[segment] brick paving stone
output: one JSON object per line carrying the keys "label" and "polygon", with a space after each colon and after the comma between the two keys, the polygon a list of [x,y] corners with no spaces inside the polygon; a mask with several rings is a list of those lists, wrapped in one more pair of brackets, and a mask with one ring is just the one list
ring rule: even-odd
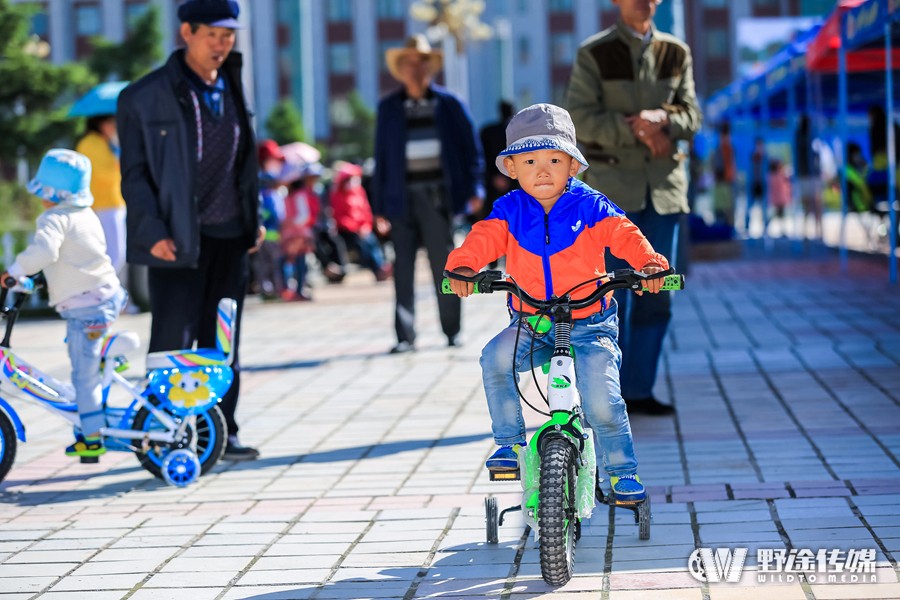
{"label": "brick paving stone", "polygon": [[[609,596],[610,600],[699,600],[703,598],[701,589],[675,589],[673,590],[620,590],[612,591]],[[711,596],[713,600],[716,598]]]}
{"label": "brick paving stone", "polygon": [[[419,273],[420,352],[402,357],[388,356],[392,289],[353,273],[343,285],[317,288],[314,304],[260,304],[250,299],[245,317],[243,397],[239,414],[244,442],[260,446],[263,456],[254,463],[221,463],[192,488],[167,488],[123,454],[107,454],[100,466],[74,465],[59,453],[70,433],[45,421],[38,409],[22,409],[30,434],[7,481],[0,486],[0,585],[19,578],[16,567],[27,568],[34,586],[67,568],[72,572],[43,597],[79,597],[84,586],[93,584],[92,598],[120,597],[137,585],[133,598],[403,598],[416,585],[415,597],[499,598],[509,573],[517,571],[506,598],[598,598],[610,542],[612,600],[702,598],[700,586],[685,569],[698,532],[701,545],[749,547],[748,567],[756,563],[755,549],[784,547],[774,514],[794,544],[875,547],[872,530],[888,552],[900,557],[900,472],[883,447],[900,456],[900,321],[900,300],[886,283],[883,265],[852,259],[848,274],[826,252],[804,261],[789,252],[767,255],[751,241],[741,261],[694,265],[688,289],[674,296],[674,317],[656,395],[677,402],[676,418],[632,417],[642,476],[650,485],[655,510],[651,540],[640,541],[630,512],[613,511],[614,535],[609,530],[609,509],[600,506],[584,525],[577,555],[577,576],[565,589],[553,590],[543,583],[533,534],[523,544],[523,515],[510,512],[496,547],[485,545],[483,496],[496,494],[502,508],[522,501],[517,483],[490,484],[481,466],[493,447],[480,380],[479,349],[506,319],[504,304],[489,296],[465,301],[465,348],[445,350],[426,268]],[[64,378],[68,367],[64,349],[47,341],[62,338],[62,321],[21,321],[17,342],[24,356],[40,354]],[[767,597],[793,599],[799,586],[710,586],[709,600]],[[895,572],[883,579],[855,597],[897,597]],[[146,339],[149,319],[124,315],[116,327],[135,329]],[[816,586],[816,598],[836,597],[864,586]],[[539,425],[541,417],[526,409],[528,427]],[[847,296],[847,284],[866,293]],[[193,572],[208,572],[210,579],[190,578]],[[143,357],[135,356],[135,373],[141,372]]]}

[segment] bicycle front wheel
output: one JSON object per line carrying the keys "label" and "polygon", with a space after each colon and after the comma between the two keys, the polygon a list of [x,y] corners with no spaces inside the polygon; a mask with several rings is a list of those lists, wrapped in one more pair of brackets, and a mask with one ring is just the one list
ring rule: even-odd
{"label": "bicycle front wheel", "polygon": [[576,521],[575,498],[576,459],[574,449],[571,443],[561,437],[548,440],[541,457],[540,484],[540,495],[538,507],[538,523],[540,530],[540,557],[542,577],[548,585],[558,586],[565,585],[574,574],[575,545],[577,525]]}
{"label": "bicycle front wheel", "polygon": [[12,467],[16,455],[17,443],[17,439],[15,429],[12,422],[5,412],[0,409],[0,482],[4,479]]}

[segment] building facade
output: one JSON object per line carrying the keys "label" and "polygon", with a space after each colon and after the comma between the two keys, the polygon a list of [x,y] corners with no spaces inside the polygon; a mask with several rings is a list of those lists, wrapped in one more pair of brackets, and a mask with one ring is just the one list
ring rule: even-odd
{"label": "building facade", "polygon": [[[332,140],[340,127],[353,127],[348,97],[354,92],[373,110],[380,97],[397,86],[386,70],[383,54],[387,48],[400,45],[409,34],[426,31],[427,25],[410,17],[411,0],[241,0],[244,29],[239,33],[238,47],[247,55],[245,81],[256,109],[259,127],[278,100],[289,98],[300,108],[306,131],[320,141]],[[572,62],[579,42],[616,22],[617,8],[608,0],[489,0],[480,19],[494,29],[491,39],[469,42],[463,55],[445,49],[446,70],[463,73],[463,91],[478,125],[494,119],[499,99],[509,99],[520,107],[539,101],[563,104]],[[693,49],[698,90],[702,96],[730,82],[737,70],[737,49],[734,43],[737,19],[749,16],[824,14],[832,8],[835,0],[665,0],[658,6],[657,27],[687,38]],[[43,0],[37,3],[43,10],[33,18],[33,31],[51,44],[51,61],[60,62],[82,59],[90,53],[90,38],[100,35],[118,42],[126,36],[131,23],[152,3],[161,9],[165,53],[178,46],[177,0]]]}

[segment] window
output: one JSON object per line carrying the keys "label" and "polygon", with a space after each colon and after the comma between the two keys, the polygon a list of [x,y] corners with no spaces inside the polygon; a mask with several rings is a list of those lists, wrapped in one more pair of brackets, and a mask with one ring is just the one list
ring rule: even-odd
{"label": "window", "polygon": [[530,38],[523,36],[518,39],[517,46],[518,62],[522,63],[526,63],[530,62]]}
{"label": "window", "polygon": [[380,72],[387,73],[389,72],[384,58],[388,49],[401,47],[405,44],[403,40],[381,40],[379,43],[379,47],[378,56],[380,57],[379,62]]}
{"label": "window", "polygon": [[567,12],[572,10],[572,0],[549,0],[549,12]]}
{"label": "window", "polygon": [[136,22],[146,13],[149,8],[149,4],[146,2],[140,1],[142,2],[127,2],[124,8],[125,12],[125,17],[126,31],[131,32],[133,29]]}
{"label": "window", "polygon": [[572,33],[569,32],[553,33],[550,38],[551,54],[551,60],[553,65],[568,65],[572,63],[574,58],[574,38]]}
{"label": "window", "polygon": [[332,74],[349,74],[353,73],[353,49],[351,44],[345,43],[334,43],[329,48],[329,69]]}
{"label": "window", "polygon": [[101,15],[99,6],[94,4],[81,4],[75,6],[75,31],[77,36],[82,37],[87,37],[99,35],[102,29]]}
{"label": "window", "polygon": [[801,0],[800,5],[800,14],[804,16],[816,16],[829,14],[834,7],[835,4],[833,0]]}
{"label": "window", "polygon": [[31,20],[31,33],[45,40],[49,40],[49,17],[45,8],[43,11],[32,15]]}
{"label": "window", "polygon": [[730,55],[729,38],[727,30],[720,28],[709,28],[706,32],[706,44],[707,56],[711,58],[726,58]]}
{"label": "window", "polygon": [[351,0],[329,0],[328,5],[328,19],[331,21],[349,21],[352,17],[352,11]]}
{"label": "window", "polygon": [[378,18],[384,19],[401,20],[405,18],[405,5],[403,0],[378,0],[377,5],[377,14]]}

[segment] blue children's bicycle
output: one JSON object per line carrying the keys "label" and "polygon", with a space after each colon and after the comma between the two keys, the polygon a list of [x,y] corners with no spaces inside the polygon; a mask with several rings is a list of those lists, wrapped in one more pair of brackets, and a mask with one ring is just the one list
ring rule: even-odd
{"label": "blue children's bicycle", "polygon": [[[442,293],[451,294],[450,279],[475,283],[474,293],[508,292],[539,312],[530,316],[520,315],[519,328],[528,327],[538,337],[554,329],[555,343],[551,359],[543,368],[548,377],[545,400],[550,412],[542,411],[529,404],[533,409],[549,418],[532,436],[527,445],[518,452],[518,468],[489,471],[491,481],[521,481],[523,490],[522,504],[498,512],[497,498],[492,496],[485,500],[487,543],[498,543],[498,530],[507,512],[521,510],[538,540],[542,577],[549,585],[565,585],[573,576],[575,545],[581,534],[581,521],[590,517],[596,501],[615,507],[633,511],[641,541],[650,538],[650,496],[636,502],[617,498],[613,492],[604,492],[599,483],[592,429],[587,425],[581,408],[575,369],[576,356],[570,344],[573,322],[572,311],[597,304],[612,290],[625,288],[639,291],[649,279],[663,278],[662,290],[683,290],[684,278],[670,270],[650,275],[623,268],[583,283],[563,295],[546,300],[539,300],[530,296],[500,271],[484,271],[470,277],[445,270]],[[572,299],[570,293],[583,286],[594,285],[594,291],[584,299]]]}
{"label": "blue children's bicycle", "polygon": [[[107,450],[134,452],[143,467],[169,484],[180,487],[189,485],[214,466],[223,454],[227,435],[224,417],[216,405],[233,381],[231,331],[236,309],[236,301],[224,298],[218,305],[217,326],[217,348],[150,353],[147,357],[147,382],[142,391],[121,375],[128,366],[126,355],[140,347],[139,337],[130,331],[110,334],[104,339],[101,358],[103,405],[107,426],[100,429]],[[6,399],[10,393],[46,409],[78,430],[80,423],[73,386],[49,376],[20,358],[10,348],[10,339],[15,323],[25,299],[42,285],[29,278],[11,279],[6,280],[10,287],[0,290],[0,313],[6,321],[5,335],[0,345],[0,482],[6,477],[14,461],[18,441],[26,442],[25,428],[19,416]],[[127,407],[112,407],[108,402],[113,383],[125,390],[132,400]],[[9,291],[16,293],[15,301],[7,308],[6,302]],[[81,457],[81,463],[97,463],[98,457]]]}

